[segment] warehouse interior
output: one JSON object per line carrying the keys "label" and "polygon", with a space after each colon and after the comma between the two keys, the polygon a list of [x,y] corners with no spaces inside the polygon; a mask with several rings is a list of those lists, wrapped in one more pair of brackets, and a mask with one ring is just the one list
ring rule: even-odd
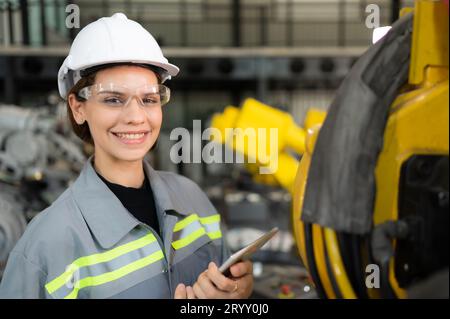
{"label": "warehouse interior", "polygon": [[[416,0],[56,0],[0,0],[0,281],[10,253],[32,219],[57,199],[76,179],[94,148],[76,137],[68,123],[66,103],[58,94],[58,71],[79,31],[90,23],[118,12],[138,22],[154,36],[169,61],[180,68],[180,74],[167,82],[171,92],[170,102],[163,109],[163,125],[157,143],[146,157],[155,169],[177,173],[195,181],[206,194],[221,216],[224,236],[232,252],[237,251],[275,226],[280,232],[266,245],[252,256],[254,283],[251,298],[288,299],[448,298],[448,197],[448,109],[448,1]],[[214,162],[202,159],[176,163],[171,156],[174,146],[185,142],[183,152],[197,146],[202,149],[209,143],[201,133],[208,128],[276,128],[278,133],[277,172],[261,175],[262,160],[245,145],[230,144],[220,139],[215,141],[225,153],[233,149],[256,161],[246,163]],[[179,127],[189,131],[190,141],[182,140],[174,133]],[[375,42],[374,34],[387,25],[392,29]]]}

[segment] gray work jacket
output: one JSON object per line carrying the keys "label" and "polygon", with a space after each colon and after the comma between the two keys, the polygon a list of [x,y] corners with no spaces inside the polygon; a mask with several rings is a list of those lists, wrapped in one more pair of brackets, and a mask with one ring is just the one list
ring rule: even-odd
{"label": "gray work jacket", "polygon": [[144,169],[152,187],[161,233],[161,237],[150,227],[134,218],[96,174],[90,157],[77,179],[53,204],[35,217],[28,226],[24,234],[10,254],[0,287],[0,298],[172,298],[176,287],[180,283],[193,285],[201,272],[206,269],[210,261],[220,264],[230,255],[220,229],[220,216],[202,190],[193,182],[185,177],[168,172],[156,171],[144,160]]}

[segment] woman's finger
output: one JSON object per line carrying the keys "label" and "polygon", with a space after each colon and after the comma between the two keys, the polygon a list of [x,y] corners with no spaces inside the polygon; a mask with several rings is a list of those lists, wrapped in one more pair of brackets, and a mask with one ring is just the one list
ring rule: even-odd
{"label": "woman's finger", "polygon": [[215,298],[221,298],[221,292],[215,287],[213,283],[210,279],[208,273],[209,272],[205,272],[200,275],[198,280],[197,282],[199,285],[202,291],[205,293],[206,297],[210,299]]}
{"label": "woman's finger", "polygon": [[218,269],[215,263],[211,262],[208,267],[207,276],[218,289],[225,292],[232,292],[235,288],[235,282],[229,278],[228,278],[221,273]]}
{"label": "woman's finger", "polygon": [[174,295],[174,299],[186,299],[187,295],[186,290],[186,288],[184,284],[180,283],[176,288]]}
{"label": "woman's finger", "polygon": [[231,266],[230,271],[233,277],[238,278],[244,276],[248,274],[252,274],[253,264],[249,261],[244,261],[234,264],[235,265]]}
{"label": "woman's finger", "polygon": [[207,297],[205,293],[200,286],[198,282],[196,282],[193,287],[193,289],[195,296],[199,299],[207,299]]}
{"label": "woman's finger", "polygon": [[186,287],[187,299],[196,299],[196,296],[192,287],[190,286],[188,286]]}

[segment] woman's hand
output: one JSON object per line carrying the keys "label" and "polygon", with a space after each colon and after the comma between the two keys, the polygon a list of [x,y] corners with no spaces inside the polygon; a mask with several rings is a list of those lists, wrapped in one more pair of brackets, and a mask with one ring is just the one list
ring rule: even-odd
{"label": "woman's hand", "polygon": [[196,299],[196,297],[195,295],[192,287],[188,286],[187,287],[183,284],[179,284],[176,289],[174,295],[174,299]]}
{"label": "woman's hand", "polygon": [[193,291],[196,297],[202,299],[242,299],[247,298],[251,295],[253,288],[253,264],[249,261],[245,261],[237,263],[230,267],[232,278],[229,278],[225,276],[219,271],[217,266],[212,262],[209,264],[208,269],[201,273],[193,287]]}

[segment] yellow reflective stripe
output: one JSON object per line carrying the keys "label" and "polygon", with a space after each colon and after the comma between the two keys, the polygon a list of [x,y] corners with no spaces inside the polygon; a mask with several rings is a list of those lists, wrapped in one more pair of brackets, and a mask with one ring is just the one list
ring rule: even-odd
{"label": "yellow reflective stripe", "polygon": [[218,231],[212,232],[208,232],[207,234],[211,240],[217,239],[222,237],[222,234],[220,230]]}
{"label": "yellow reflective stripe", "polygon": [[45,285],[45,287],[50,295],[57,290],[65,284],[72,276],[75,271],[81,267],[93,265],[109,261],[118,257],[125,254],[143,247],[157,240],[154,235],[150,233],[150,234],[144,236],[139,239],[117,247],[111,250],[101,253],[94,254],[89,256],[80,257],[68,266],[67,270],[61,275]]}
{"label": "yellow reflective stripe", "polygon": [[173,231],[175,232],[180,230],[184,228],[188,225],[196,220],[200,219],[199,218],[197,214],[191,214],[191,215],[180,221],[175,224],[174,229]]}
{"label": "yellow reflective stripe", "polygon": [[193,222],[197,220],[201,220],[199,221],[204,225],[221,222],[220,221],[220,216],[221,215],[217,214],[211,216],[199,218],[200,217],[196,214],[191,214],[191,215],[180,221],[175,224],[174,229],[173,231],[176,232],[183,229],[184,228]]}
{"label": "yellow reflective stripe", "polygon": [[200,218],[201,223],[205,225],[208,224],[216,223],[220,222],[220,215],[218,214],[216,214],[211,216]]}
{"label": "yellow reflective stripe", "polygon": [[160,260],[164,257],[162,250],[157,251],[148,256],[126,265],[116,270],[92,277],[87,277],[82,279],[78,281],[74,284],[75,289],[71,293],[67,295],[64,299],[73,299],[77,298],[78,293],[81,289],[92,286],[96,286],[110,282],[118,279],[125,276],[130,273],[136,271],[153,263]]}
{"label": "yellow reflective stripe", "polygon": [[[207,232],[203,227],[198,229],[187,236],[183,238],[172,243],[173,248],[178,249],[182,248],[188,245],[206,233],[211,240],[217,239],[222,237],[222,234],[220,230],[211,232]],[[220,223],[220,215],[216,214],[211,216],[199,218],[198,214],[191,214],[191,215],[180,221],[175,224],[173,231],[175,232],[179,231],[183,229],[195,221],[199,220],[202,225],[208,225],[216,223]]]}
{"label": "yellow reflective stripe", "polygon": [[200,228],[198,229],[187,236],[183,238],[172,243],[173,248],[175,249],[179,249],[184,247],[188,245],[203,235],[207,233],[206,232],[204,228]]}

